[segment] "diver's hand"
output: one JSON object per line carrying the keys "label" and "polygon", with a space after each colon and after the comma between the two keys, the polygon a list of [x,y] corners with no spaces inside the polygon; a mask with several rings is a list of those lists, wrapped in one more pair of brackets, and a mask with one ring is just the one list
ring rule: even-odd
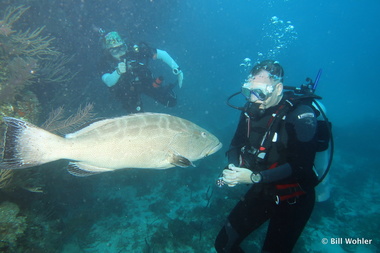
{"label": "diver's hand", "polygon": [[240,183],[241,184],[252,184],[251,178],[252,172],[251,170],[245,168],[237,167],[233,164],[229,164],[227,169],[223,170],[223,180],[229,187],[233,187]]}
{"label": "diver's hand", "polygon": [[178,84],[181,89],[183,81],[184,76],[182,71],[181,71],[179,67],[174,69],[173,70],[173,74],[176,75],[177,75],[178,80]]}
{"label": "diver's hand", "polygon": [[119,74],[124,74],[126,71],[126,67],[127,69],[126,65],[125,61],[123,62],[118,63],[118,65],[117,69]]}

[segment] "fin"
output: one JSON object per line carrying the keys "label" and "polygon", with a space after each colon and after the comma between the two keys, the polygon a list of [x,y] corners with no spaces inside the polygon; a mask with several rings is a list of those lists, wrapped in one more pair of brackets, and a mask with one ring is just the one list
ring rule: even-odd
{"label": "fin", "polygon": [[74,138],[85,135],[90,134],[93,130],[114,122],[119,120],[125,118],[125,119],[135,117],[137,118],[142,117],[153,116],[157,116],[162,117],[160,116],[170,117],[174,117],[168,114],[158,113],[149,113],[145,112],[143,113],[139,112],[141,113],[128,114],[130,115],[113,118],[105,119],[101,119],[92,123],[81,129],[75,132],[64,135],[66,139]]}
{"label": "fin", "polygon": [[2,117],[7,126],[4,141],[4,148],[2,154],[2,160],[0,167],[10,169],[18,169],[32,167],[59,159],[50,154],[55,147],[55,142],[62,138],[32,124],[16,118],[8,117]]}
{"label": "fin", "polygon": [[3,169],[20,168],[24,168],[22,160],[19,156],[19,153],[17,149],[18,143],[18,136],[20,136],[26,128],[27,126],[26,122],[14,118],[8,117],[3,117],[3,119],[7,125],[7,128],[5,133],[4,148],[2,155],[3,161],[2,159],[1,168]]}
{"label": "fin", "polygon": [[95,129],[107,124],[115,120],[113,119],[101,119],[103,120],[96,121],[81,129],[75,132],[71,133],[65,135],[65,138],[75,138],[79,136],[88,134]]}
{"label": "fin", "polygon": [[113,169],[102,168],[94,166],[79,162],[70,162],[67,169],[70,174],[76,176],[80,177],[84,177],[94,175],[105,172],[113,171]]}
{"label": "fin", "polygon": [[187,158],[177,154],[172,154],[172,155],[169,160],[170,163],[176,166],[181,167],[187,167],[191,166],[195,167],[195,165],[189,160]]}

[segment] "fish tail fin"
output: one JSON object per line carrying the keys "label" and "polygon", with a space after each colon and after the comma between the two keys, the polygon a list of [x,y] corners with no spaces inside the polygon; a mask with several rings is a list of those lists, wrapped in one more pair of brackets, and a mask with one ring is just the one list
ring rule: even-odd
{"label": "fish tail fin", "polygon": [[13,169],[18,169],[31,167],[60,159],[55,153],[54,151],[59,148],[59,143],[62,143],[63,138],[22,120],[10,117],[2,117],[7,126],[5,134],[3,157],[2,161],[0,164],[0,168]]}

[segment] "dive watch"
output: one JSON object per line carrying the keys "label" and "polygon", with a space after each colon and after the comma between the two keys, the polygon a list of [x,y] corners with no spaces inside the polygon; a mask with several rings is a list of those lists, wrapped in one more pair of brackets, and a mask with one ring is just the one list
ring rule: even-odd
{"label": "dive watch", "polygon": [[250,177],[251,181],[254,183],[259,183],[262,179],[262,177],[260,173],[255,173],[253,171]]}

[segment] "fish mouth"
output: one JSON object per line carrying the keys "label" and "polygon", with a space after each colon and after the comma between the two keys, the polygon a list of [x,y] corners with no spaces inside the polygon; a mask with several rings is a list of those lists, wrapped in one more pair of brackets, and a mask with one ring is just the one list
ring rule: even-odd
{"label": "fish mouth", "polygon": [[221,146],[223,146],[221,142],[219,142],[204,155],[207,156],[208,156],[215,153],[220,149],[223,147]]}

